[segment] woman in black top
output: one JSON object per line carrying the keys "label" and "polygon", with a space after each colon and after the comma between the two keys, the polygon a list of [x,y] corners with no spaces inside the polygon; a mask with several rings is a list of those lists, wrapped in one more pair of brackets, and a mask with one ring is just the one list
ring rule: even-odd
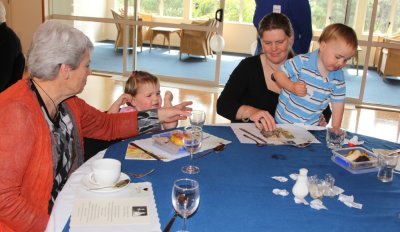
{"label": "woman in black top", "polygon": [[[272,73],[289,58],[293,57],[293,53],[291,48],[293,43],[293,30],[290,21],[285,15],[277,13],[271,13],[263,18],[260,23],[258,31],[259,36],[262,43],[263,52],[259,55],[247,58],[241,61],[232,73],[228,81],[217,102],[217,113],[233,122],[244,121],[252,121],[260,129],[271,130],[275,129],[274,115],[278,100],[280,89],[274,81]],[[321,116],[320,125],[325,126],[331,115],[329,107],[324,112],[324,116]]]}

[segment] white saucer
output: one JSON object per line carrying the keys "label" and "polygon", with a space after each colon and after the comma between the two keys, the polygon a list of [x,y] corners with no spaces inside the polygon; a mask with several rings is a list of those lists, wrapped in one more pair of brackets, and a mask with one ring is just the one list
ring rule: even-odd
{"label": "white saucer", "polygon": [[[91,190],[93,188],[102,187],[94,183],[90,180],[90,173],[86,175],[85,175],[82,180],[82,184],[85,189],[92,192],[107,193],[116,192],[126,188],[129,184],[119,188],[111,188],[113,187],[105,188],[101,189]],[[131,182],[130,177],[126,174],[122,172],[121,171],[120,177],[118,181],[122,180],[129,179],[129,183]]]}

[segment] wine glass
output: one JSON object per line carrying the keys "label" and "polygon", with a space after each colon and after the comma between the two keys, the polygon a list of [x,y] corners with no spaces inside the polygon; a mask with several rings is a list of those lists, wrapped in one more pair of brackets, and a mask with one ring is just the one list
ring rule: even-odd
{"label": "wine glass", "polygon": [[197,210],[199,204],[200,198],[199,184],[196,180],[188,179],[180,179],[175,181],[172,190],[172,203],[175,210],[184,219],[183,226],[180,232],[184,232],[187,231],[187,218]]}
{"label": "wine glass", "polygon": [[189,118],[191,126],[198,126],[202,128],[205,122],[206,115],[204,111],[198,110],[193,110]]}
{"label": "wine glass", "polygon": [[[190,154],[190,162],[192,162],[193,158],[193,153],[201,147],[202,139],[202,128],[198,126],[189,126],[184,128],[183,137],[183,144],[185,148]],[[198,167],[191,164],[188,165],[181,168],[184,173],[191,174],[195,174],[199,172],[199,168]]]}

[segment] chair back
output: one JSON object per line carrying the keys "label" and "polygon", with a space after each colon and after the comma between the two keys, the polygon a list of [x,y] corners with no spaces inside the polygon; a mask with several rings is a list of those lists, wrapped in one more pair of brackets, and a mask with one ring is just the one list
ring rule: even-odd
{"label": "chair back", "polygon": [[[118,32],[117,36],[115,40],[115,49],[121,48],[123,45],[123,39],[125,32],[124,28],[121,23],[116,22],[115,24]],[[132,42],[133,34],[133,29],[134,28],[130,27],[128,29],[128,47],[132,47],[133,45],[133,40]],[[123,19],[123,16],[112,9],[111,10],[112,14],[114,19],[120,20]]]}
{"label": "chair back", "polygon": [[[118,19],[118,20],[123,18],[123,17],[112,9],[111,10],[112,14],[114,19]],[[117,30],[119,31],[121,30],[121,26],[120,23],[116,23]]]}
{"label": "chair back", "polygon": [[[142,26],[141,28],[143,36],[143,41],[150,41],[152,38],[152,31],[148,29],[150,28],[147,26]],[[139,18],[143,21],[150,22],[154,21],[153,20],[153,18],[151,14],[143,13],[138,13]]]}

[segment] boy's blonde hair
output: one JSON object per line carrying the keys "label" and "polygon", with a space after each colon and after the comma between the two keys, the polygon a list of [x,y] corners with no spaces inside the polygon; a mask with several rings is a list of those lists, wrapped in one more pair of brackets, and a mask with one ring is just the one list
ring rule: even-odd
{"label": "boy's blonde hair", "polygon": [[341,39],[345,41],[347,45],[348,45],[354,49],[357,49],[358,45],[358,41],[357,36],[354,30],[350,27],[346,25],[339,23],[335,23],[325,27],[318,41],[319,43],[323,42],[327,42],[331,40],[336,40],[340,38]]}
{"label": "boy's blonde hair", "polygon": [[125,86],[124,92],[129,94],[133,96],[136,96],[138,89],[140,85],[148,83],[151,84],[156,85],[160,82],[159,81],[157,77],[147,72],[143,71],[133,71],[126,83]]}

